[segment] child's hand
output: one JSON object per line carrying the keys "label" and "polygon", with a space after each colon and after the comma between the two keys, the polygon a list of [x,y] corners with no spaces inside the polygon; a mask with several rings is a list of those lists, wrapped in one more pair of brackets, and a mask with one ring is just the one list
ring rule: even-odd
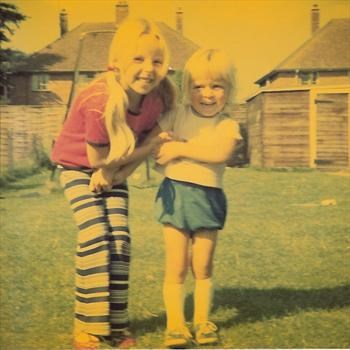
{"label": "child's hand", "polygon": [[159,139],[163,142],[172,141],[174,136],[172,131],[165,131],[161,132],[158,136]]}
{"label": "child's hand", "polygon": [[118,185],[124,183],[127,178],[129,174],[125,171],[122,169],[121,169],[114,173],[112,183],[114,185]]}
{"label": "child's hand", "polygon": [[89,188],[92,192],[96,192],[99,193],[99,192],[111,190],[112,186],[113,172],[109,171],[107,171],[104,169],[100,169],[96,171],[95,171],[91,177]]}
{"label": "child's hand", "polygon": [[164,143],[165,142],[172,141],[173,139],[173,135],[171,131],[164,131],[159,134],[151,139],[150,142],[150,143],[153,149],[154,148]]}
{"label": "child's hand", "polygon": [[155,159],[158,164],[162,165],[168,163],[168,162],[181,156],[182,147],[186,144],[182,142],[173,141],[168,142],[164,143],[158,148],[156,155],[155,153]]}

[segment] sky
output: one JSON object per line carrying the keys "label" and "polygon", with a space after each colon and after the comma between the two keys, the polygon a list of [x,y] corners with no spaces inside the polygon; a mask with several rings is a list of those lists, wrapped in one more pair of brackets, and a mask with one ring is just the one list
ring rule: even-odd
{"label": "sky", "polygon": [[[307,40],[311,37],[311,8],[316,3],[320,10],[320,28],[334,18],[350,18],[350,0],[189,0],[127,0],[130,15],[134,17],[144,17],[165,23],[175,29],[176,10],[181,8],[183,12],[183,35],[198,45],[204,47],[216,47],[225,49],[231,56],[236,68],[238,85],[237,100],[242,101],[257,91],[257,85],[253,83],[273,69]],[[64,8],[68,13],[69,31],[83,22],[111,22],[115,20],[115,6],[117,0],[6,0],[4,1],[16,5],[21,12],[30,18],[22,22],[11,38],[11,42],[8,46],[28,53],[32,53],[41,49],[59,37],[59,13]]]}

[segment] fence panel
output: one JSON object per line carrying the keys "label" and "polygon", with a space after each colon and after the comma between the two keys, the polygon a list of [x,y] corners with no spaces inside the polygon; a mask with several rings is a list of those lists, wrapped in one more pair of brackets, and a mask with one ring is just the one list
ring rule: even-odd
{"label": "fence panel", "polygon": [[2,105],[0,109],[0,167],[1,171],[11,170],[11,169],[33,163],[35,151],[36,147],[42,147],[45,152],[50,153],[53,140],[56,138],[61,128],[66,108],[66,105],[52,106],[34,106]]}

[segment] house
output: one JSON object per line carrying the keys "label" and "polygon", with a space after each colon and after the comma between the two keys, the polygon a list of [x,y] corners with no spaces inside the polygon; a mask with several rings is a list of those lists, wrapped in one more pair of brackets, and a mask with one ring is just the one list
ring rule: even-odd
{"label": "house", "polygon": [[[28,60],[19,66],[11,77],[13,87],[9,94],[9,103],[16,105],[28,105],[67,104],[71,97],[72,87],[77,88],[87,84],[98,74],[106,71],[108,60],[108,50],[114,34],[121,22],[128,16],[129,10],[127,2],[117,2],[116,7],[116,21],[103,23],[83,23],[72,30],[68,31],[68,15],[64,9],[60,14],[59,21],[61,36],[41,50],[30,56]],[[161,22],[157,23],[168,45],[171,56],[171,70],[181,70],[189,56],[197,49],[197,45],[182,35],[182,11],[178,10],[176,14],[176,30]],[[74,87],[73,81],[77,82]]]}
{"label": "house", "polygon": [[247,100],[249,151],[250,164],[257,167],[306,167],[331,170],[341,169],[349,166],[350,162],[349,150],[350,146],[349,130],[350,90],[350,18],[334,19],[329,22],[322,28],[318,30],[319,10],[315,4],[311,11],[313,32],[311,38],[302,45],[274,69],[256,81],[261,89]]}

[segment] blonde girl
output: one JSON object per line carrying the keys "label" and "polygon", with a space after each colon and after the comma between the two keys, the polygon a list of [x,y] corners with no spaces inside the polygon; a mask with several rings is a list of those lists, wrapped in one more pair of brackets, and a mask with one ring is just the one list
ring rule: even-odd
{"label": "blonde girl", "polygon": [[[174,103],[175,97],[173,88],[166,76],[168,69],[169,57],[165,42],[157,27],[147,19],[127,20],[119,27],[110,47],[108,71],[93,82],[76,97],[66,121],[53,149],[52,159],[61,169],[60,180],[73,212],[79,230],[76,257],[76,278],[74,343],[75,349],[97,349],[101,340],[108,340],[112,345],[120,347],[131,347],[135,342],[129,332],[128,303],[130,249],[130,234],[128,224],[128,190],[125,178],[129,173],[121,171],[127,168],[129,162],[135,162],[151,152],[161,140],[157,137],[149,138],[143,141],[144,137],[154,126],[161,113],[170,109]],[[118,181],[112,180],[118,171]]]}
{"label": "blonde girl", "polygon": [[223,190],[223,175],[226,162],[233,152],[236,142],[241,138],[238,125],[230,116],[230,108],[235,90],[234,69],[227,55],[219,49],[201,49],[190,58],[184,69],[183,82],[184,103],[168,113],[159,122],[159,130],[168,130],[173,132],[174,141],[167,142],[161,145],[156,159],[166,179],[161,183],[156,200],[156,217],[163,226],[166,258],[163,294],[167,318],[167,326],[165,334],[165,346],[172,348],[189,346],[193,336],[186,326],[184,315],[184,284],[188,268],[190,265],[195,280],[194,303],[194,326],[195,340],[198,344],[207,345],[218,342],[217,326],[209,319],[213,288],[212,276],[214,254],[218,233],[224,226],[226,215],[226,199]]}

